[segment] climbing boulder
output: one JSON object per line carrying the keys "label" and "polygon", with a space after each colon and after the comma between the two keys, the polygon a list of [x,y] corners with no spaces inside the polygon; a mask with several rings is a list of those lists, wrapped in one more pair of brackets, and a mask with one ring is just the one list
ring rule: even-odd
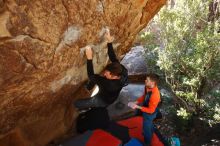
{"label": "climbing boulder", "polygon": [[[129,0],[125,1],[111,0],[76,0],[72,1],[68,0],[56,0],[52,1],[38,0],[33,1],[23,0],[0,0],[0,118],[0,141],[2,145],[7,146],[11,145],[15,146],[20,144],[13,143],[11,144],[4,140],[9,137],[12,142],[17,140],[28,144],[26,145],[40,146],[45,145],[56,137],[59,137],[74,125],[74,120],[77,115],[71,103],[78,98],[86,96],[87,92],[81,88],[82,84],[87,80],[87,76],[85,62],[85,58],[80,50],[89,44],[94,46],[94,61],[95,72],[100,73],[108,61],[106,53],[107,51],[105,43],[101,41],[101,36],[106,28],[110,29],[111,33],[115,39],[114,46],[118,56],[128,52],[138,32],[146,26],[150,20],[160,9],[165,4],[166,0]],[[16,130],[14,129],[19,129],[18,134],[14,134]]]}

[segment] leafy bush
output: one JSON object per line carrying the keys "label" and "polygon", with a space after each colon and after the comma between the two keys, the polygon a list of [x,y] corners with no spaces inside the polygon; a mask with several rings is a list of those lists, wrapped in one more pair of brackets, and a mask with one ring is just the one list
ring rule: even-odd
{"label": "leafy bush", "polygon": [[[198,116],[212,124],[220,122],[220,108],[219,104],[220,98],[220,94],[214,94],[210,92],[213,87],[220,83],[220,33],[218,33],[220,26],[220,21],[216,18],[212,21],[208,21],[210,16],[210,9],[211,0],[194,0],[192,1],[186,0],[176,1],[175,7],[171,8],[167,7],[161,10],[158,16],[154,20],[155,26],[159,28],[158,33],[146,32],[140,36],[144,39],[154,39],[154,41],[148,41],[146,46],[151,52],[146,54],[147,63],[156,66],[154,69],[150,69],[150,71],[163,73],[166,81],[171,87],[176,96],[183,103],[180,109],[177,113],[184,118],[191,117],[192,113]],[[217,14],[213,17],[217,18]]]}

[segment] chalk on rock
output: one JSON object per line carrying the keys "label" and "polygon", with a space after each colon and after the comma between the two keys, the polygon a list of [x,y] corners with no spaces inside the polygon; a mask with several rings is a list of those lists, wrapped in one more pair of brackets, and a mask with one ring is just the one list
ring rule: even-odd
{"label": "chalk on rock", "polygon": [[100,40],[101,42],[105,42],[106,41],[104,37],[105,35],[105,33],[110,33],[110,30],[108,26],[104,27],[103,27],[99,34]]}

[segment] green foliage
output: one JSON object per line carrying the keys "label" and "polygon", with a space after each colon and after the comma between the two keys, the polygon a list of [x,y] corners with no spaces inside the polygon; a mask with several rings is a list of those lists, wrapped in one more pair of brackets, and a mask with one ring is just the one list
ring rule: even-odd
{"label": "green foliage", "polygon": [[192,118],[193,120],[192,115],[192,114],[188,112],[183,108],[179,108],[181,109],[177,110],[173,118],[174,118],[175,126],[177,127],[175,127],[178,132],[181,133],[185,133],[189,131],[192,126],[193,123]]}
{"label": "green foliage", "polygon": [[203,117],[201,117],[201,119],[206,121],[210,124],[209,125],[217,124],[215,123],[220,123],[220,91],[219,89],[215,89],[211,91],[209,95],[203,99],[200,100],[202,100],[201,103],[201,108],[204,110],[202,110],[204,114],[203,113]]}
{"label": "green foliage", "polygon": [[[191,116],[190,112],[210,120],[213,122],[211,123],[220,122],[219,102],[214,102],[219,99],[219,93],[217,96],[212,94],[210,96],[214,101],[213,103],[200,95],[207,94],[210,88],[220,82],[220,34],[217,32],[220,27],[219,19],[213,22],[208,22],[208,19],[210,0],[183,0],[181,1],[176,1],[175,7],[171,9],[165,8],[160,11],[159,15],[155,20],[156,26],[160,28],[158,38],[154,37],[158,35],[147,32],[141,36],[147,39],[154,39],[154,41],[149,41],[147,45],[148,49],[152,52],[147,54],[147,63],[153,64],[157,66],[156,69],[151,71],[163,73],[165,76],[166,81],[171,87],[175,94],[183,100],[185,104],[185,107],[178,110],[178,115],[187,118]],[[207,91],[202,89],[207,86]],[[165,46],[163,47],[157,48],[160,46]],[[208,82],[211,84],[206,84]]]}
{"label": "green foliage", "polygon": [[193,115],[185,110],[187,109],[181,108],[178,110],[177,111],[177,116],[179,116],[183,118],[185,120],[189,120],[191,117]]}

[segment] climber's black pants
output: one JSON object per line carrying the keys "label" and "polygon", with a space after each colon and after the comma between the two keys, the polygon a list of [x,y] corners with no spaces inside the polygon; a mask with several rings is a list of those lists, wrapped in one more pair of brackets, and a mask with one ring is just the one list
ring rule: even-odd
{"label": "climber's black pants", "polygon": [[78,100],[74,103],[75,107],[79,109],[79,110],[91,108],[98,107],[106,107],[109,105],[105,103],[100,97],[96,96],[93,97],[86,98],[84,99],[80,99]]}

